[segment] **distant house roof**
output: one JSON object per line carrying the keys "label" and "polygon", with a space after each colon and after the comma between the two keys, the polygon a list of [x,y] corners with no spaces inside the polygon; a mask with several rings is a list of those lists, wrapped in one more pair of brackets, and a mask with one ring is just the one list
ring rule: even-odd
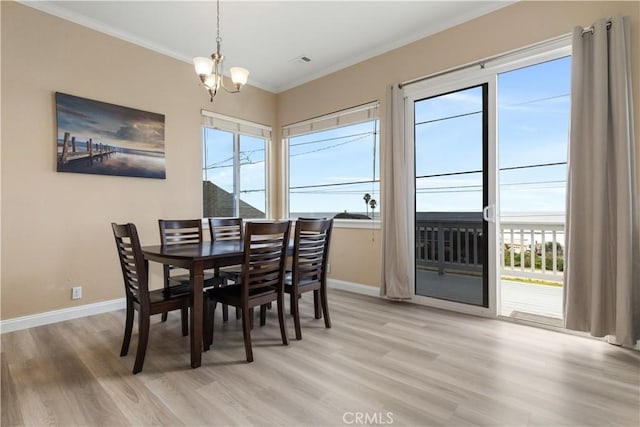
{"label": "distant house roof", "polygon": [[[234,196],[230,193],[209,181],[203,181],[203,217],[231,217],[236,216],[234,209]],[[265,213],[240,199],[240,217],[245,218],[265,218]]]}
{"label": "distant house roof", "polygon": [[370,217],[364,214],[351,213],[344,211],[346,212],[342,212],[335,215],[334,218],[343,219],[371,219]]}

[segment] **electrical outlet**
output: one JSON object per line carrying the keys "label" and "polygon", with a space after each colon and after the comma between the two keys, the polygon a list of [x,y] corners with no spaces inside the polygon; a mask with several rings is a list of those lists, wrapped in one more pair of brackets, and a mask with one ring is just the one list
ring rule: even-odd
{"label": "electrical outlet", "polygon": [[82,287],[72,287],[72,294],[71,298],[75,300],[76,299],[78,299],[82,298]]}
{"label": "electrical outlet", "polygon": [[327,263],[327,272],[328,274],[331,273],[331,264],[329,263]]}

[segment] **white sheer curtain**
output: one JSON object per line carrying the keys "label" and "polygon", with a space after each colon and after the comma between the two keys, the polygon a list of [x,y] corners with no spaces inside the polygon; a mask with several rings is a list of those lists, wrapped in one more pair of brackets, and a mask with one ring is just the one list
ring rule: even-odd
{"label": "white sheer curtain", "polygon": [[412,187],[410,174],[413,169],[411,165],[412,155],[407,148],[404,136],[404,104],[402,92],[397,85],[393,85],[387,90],[386,115],[385,119],[386,129],[384,143],[383,172],[382,191],[383,201],[381,205],[382,221],[382,253],[383,257],[382,282],[379,295],[394,299],[410,299],[413,294],[415,278],[414,271],[414,254],[411,228],[414,224],[409,220],[414,198],[408,193]]}
{"label": "white sheer curtain", "polygon": [[632,346],[640,339],[640,241],[637,178],[631,79],[630,29],[626,17],[610,19],[609,30],[606,20],[599,20],[587,31],[576,27],[573,32],[573,57],[567,210],[567,262],[565,290],[565,326],[570,329],[589,332],[593,336],[602,337],[608,335],[615,343]]}

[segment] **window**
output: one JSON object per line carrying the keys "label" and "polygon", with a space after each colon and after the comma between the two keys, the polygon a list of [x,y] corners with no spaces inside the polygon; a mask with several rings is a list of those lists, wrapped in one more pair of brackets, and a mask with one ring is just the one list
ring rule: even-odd
{"label": "window", "polygon": [[271,136],[271,129],[265,126],[203,111],[203,217],[222,217],[267,218],[266,162],[268,147]]}
{"label": "window", "polygon": [[379,218],[379,135],[378,102],[283,127],[283,134],[288,150],[288,210],[290,218],[307,217],[332,217],[348,219]]}

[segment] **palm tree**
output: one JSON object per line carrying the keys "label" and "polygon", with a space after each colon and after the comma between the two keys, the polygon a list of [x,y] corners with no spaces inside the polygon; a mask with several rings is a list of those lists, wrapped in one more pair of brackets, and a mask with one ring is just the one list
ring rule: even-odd
{"label": "palm tree", "polygon": [[368,217],[368,212],[369,204],[371,199],[371,195],[369,193],[365,193],[364,197],[363,198],[365,202],[366,209],[366,213]]}
{"label": "palm tree", "polygon": [[370,199],[370,200],[369,204],[372,210],[372,219],[374,219],[374,211],[377,205],[377,201],[374,199]]}

